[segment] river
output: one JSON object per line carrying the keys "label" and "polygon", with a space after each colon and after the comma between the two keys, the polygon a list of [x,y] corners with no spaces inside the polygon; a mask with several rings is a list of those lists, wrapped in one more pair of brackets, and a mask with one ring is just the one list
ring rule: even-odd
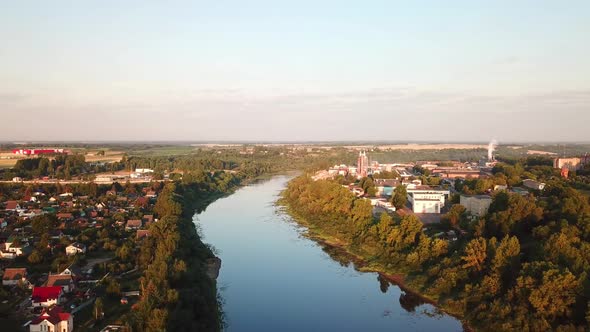
{"label": "river", "polygon": [[463,331],[460,321],[439,311],[430,304],[425,304],[417,297],[407,293],[375,274],[355,271],[354,264],[341,255],[305,237],[305,229],[299,226],[284,212],[274,204],[290,177],[286,176],[276,176],[271,179],[246,186],[230,196],[217,200],[195,218],[204,242],[214,245],[222,264],[217,286],[224,303],[223,308],[228,331]]}

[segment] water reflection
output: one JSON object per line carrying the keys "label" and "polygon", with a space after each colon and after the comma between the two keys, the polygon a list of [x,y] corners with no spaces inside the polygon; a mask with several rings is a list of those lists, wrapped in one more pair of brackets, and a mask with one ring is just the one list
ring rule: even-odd
{"label": "water reflection", "polygon": [[249,186],[228,197],[216,201],[195,219],[201,226],[205,242],[215,245],[223,262],[218,281],[219,290],[223,300],[223,309],[228,325],[226,331],[461,331],[461,323],[448,315],[431,316],[437,309],[406,292],[380,274],[359,272],[363,263],[342,249],[311,240],[305,236],[305,229],[297,224],[279,208],[273,205],[280,190],[285,187],[288,177],[276,177],[270,180]]}

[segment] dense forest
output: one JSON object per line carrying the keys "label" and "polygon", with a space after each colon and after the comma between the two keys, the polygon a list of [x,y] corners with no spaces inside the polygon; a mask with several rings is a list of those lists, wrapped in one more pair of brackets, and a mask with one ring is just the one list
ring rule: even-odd
{"label": "dense forest", "polygon": [[590,321],[590,283],[588,277],[590,270],[590,204],[588,196],[573,188],[578,179],[562,180],[546,165],[525,160],[509,164],[499,164],[494,170],[494,177],[489,179],[469,180],[457,184],[463,192],[485,192],[502,182],[518,186],[523,178],[531,177],[548,182],[544,192],[533,192],[525,196],[505,191],[493,192],[493,201],[487,215],[481,218],[468,217],[458,203],[451,207],[437,230],[456,230],[458,237],[457,241],[431,231],[414,215],[403,216],[383,214],[374,219],[369,201],[355,196],[336,182],[328,180],[314,181],[305,175],[292,180],[284,194],[284,200],[294,215],[309,224],[312,232],[343,243],[348,250],[365,258],[375,270],[393,274],[404,273],[407,286],[435,301],[445,310],[462,318],[478,330],[509,330],[542,331],[548,330],[585,331]]}

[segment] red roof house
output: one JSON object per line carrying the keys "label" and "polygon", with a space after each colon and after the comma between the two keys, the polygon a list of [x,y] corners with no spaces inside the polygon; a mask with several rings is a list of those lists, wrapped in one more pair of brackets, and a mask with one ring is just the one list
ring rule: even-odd
{"label": "red roof house", "polygon": [[61,302],[61,298],[63,294],[63,290],[61,286],[53,286],[49,287],[33,287],[32,300],[33,307],[48,307]]}
{"label": "red roof house", "polygon": [[70,313],[63,312],[61,307],[56,306],[48,310],[44,310],[41,315],[33,319],[30,324],[30,331],[62,331],[71,332],[73,328],[73,317]]}

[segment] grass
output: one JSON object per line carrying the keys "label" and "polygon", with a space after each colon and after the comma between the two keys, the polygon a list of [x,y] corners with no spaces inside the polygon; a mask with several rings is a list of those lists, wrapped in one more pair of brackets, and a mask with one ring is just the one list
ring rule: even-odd
{"label": "grass", "polygon": [[0,159],[0,169],[5,168],[13,168],[16,163],[18,159]]}
{"label": "grass", "polygon": [[129,152],[129,155],[138,156],[161,156],[180,155],[184,155],[188,154],[195,153],[197,149],[191,146],[164,146],[160,147],[154,147],[143,149],[133,150]]}

